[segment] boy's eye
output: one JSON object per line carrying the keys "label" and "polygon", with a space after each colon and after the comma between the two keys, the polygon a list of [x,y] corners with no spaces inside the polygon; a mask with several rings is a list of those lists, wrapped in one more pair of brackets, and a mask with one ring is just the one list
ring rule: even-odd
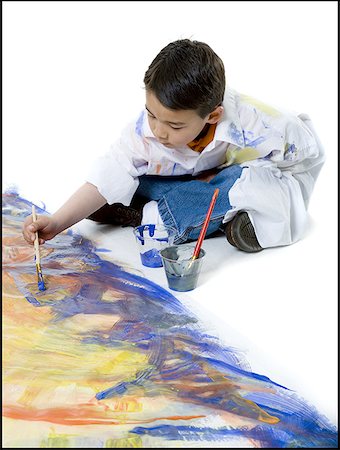
{"label": "boy's eye", "polygon": [[[174,129],[175,130],[179,130],[185,127],[176,127],[169,124],[170,128]],[[156,117],[152,115],[152,114],[148,112],[147,114],[150,119],[156,119]]]}

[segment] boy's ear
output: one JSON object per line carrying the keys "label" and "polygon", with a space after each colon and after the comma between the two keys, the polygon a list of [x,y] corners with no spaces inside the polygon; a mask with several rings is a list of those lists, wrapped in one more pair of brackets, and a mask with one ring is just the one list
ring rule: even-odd
{"label": "boy's ear", "polygon": [[215,124],[216,123],[222,118],[224,110],[223,106],[219,106],[215,108],[215,110],[210,113],[208,117],[207,123],[211,124]]}

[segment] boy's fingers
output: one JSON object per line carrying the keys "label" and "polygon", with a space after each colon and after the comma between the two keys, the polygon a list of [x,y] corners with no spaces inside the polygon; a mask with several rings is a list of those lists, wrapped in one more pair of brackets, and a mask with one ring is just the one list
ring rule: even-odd
{"label": "boy's fingers", "polygon": [[34,235],[29,234],[25,233],[24,235],[24,239],[30,244],[34,244],[35,237],[34,236]]}
{"label": "boy's fingers", "polygon": [[33,242],[35,239],[36,225],[32,224],[30,224],[27,228],[27,236],[29,240]]}
{"label": "boy's fingers", "polygon": [[35,232],[40,230],[41,229],[45,226],[43,222],[38,219],[39,220],[37,220],[33,222],[28,226],[28,230],[31,232]]}
{"label": "boy's fingers", "polygon": [[23,232],[25,240],[31,244],[35,243],[34,242],[36,237],[36,233],[38,232],[39,244],[41,245],[45,243],[45,239],[39,235],[41,234],[39,233],[43,233],[43,229],[44,231],[48,222],[45,218],[41,217],[37,218],[38,219],[33,222],[32,221],[32,216],[30,216],[27,220]]}
{"label": "boy's fingers", "polygon": [[28,234],[27,236],[27,240],[31,242],[29,243],[34,243],[35,238],[35,234]]}

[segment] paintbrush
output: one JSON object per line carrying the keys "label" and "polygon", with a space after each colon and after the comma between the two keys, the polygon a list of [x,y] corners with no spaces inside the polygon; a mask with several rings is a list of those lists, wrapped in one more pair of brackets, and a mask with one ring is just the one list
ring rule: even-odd
{"label": "paintbrush", "polygon": [[200,233],[195,247],[194,250],[193,255],[189,264],[188,269],[191,267],[193,261],[199,257],[200,252],[202,244],[206,234],[207,229],[209,224],[210,218],[216,202],[217,197],[219,193],[219,189],[217,188],[216,188],[212,197],[206,217]]}
{"label": "paintbrush", "polygon": [[[41,268],[40,257],[39,240],[38,233],[36,230],[35,235],[34,245],[35,251],[35,259],[37,275],[38,283],[38,288],[41,292],[42,291],[46,290],[45,284],[44,282]],[[34,223],[37,219],[34,205],[32,205],[32,214]]]}

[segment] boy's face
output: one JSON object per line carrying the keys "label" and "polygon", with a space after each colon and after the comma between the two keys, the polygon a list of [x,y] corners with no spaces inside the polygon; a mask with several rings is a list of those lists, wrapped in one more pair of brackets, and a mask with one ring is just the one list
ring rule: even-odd
{"label": "boy's face", "polygon": [[183,147],[195,139],[207,123],[216,123],[222,115],[223,111],[223,107],[219,107],[213,112],[203,119],[199,116],[195,110],[174,110],[164,107],[159,101],[152,91],[146,91],[146,107],[148,114],[148,119],[150,127],[154,135],[160,143],[170,148]]}

